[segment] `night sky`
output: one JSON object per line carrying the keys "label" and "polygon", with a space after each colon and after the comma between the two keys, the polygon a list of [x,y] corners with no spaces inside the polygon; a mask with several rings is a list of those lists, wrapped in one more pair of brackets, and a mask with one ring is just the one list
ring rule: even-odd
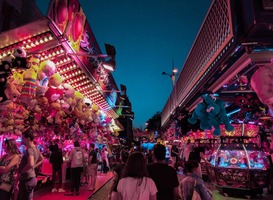
{"label": "night sky", "polygon": [[[103,53],[105,54],[104,43],[108,43],[115,46],[117,54],[116,59],[117,64],[116,71],[112,73],[118,86],[122,84],[127,86],[127,94],[132,104],[132,108],[135,115],[133,123],[135,128],[145,128],[145,122],[157,112],[162,110],[172,90],[172,82],[170,77],[162,75],[162,72],[171,73],[172,69],[172,60],[174,60],[174,67],[179,69],[179,74],[210,5],[212,0],[81,0],[80,2],[87,17],[87,19]],[[48,8],[49,0],[36,0],[38,6],[45,15]]]}

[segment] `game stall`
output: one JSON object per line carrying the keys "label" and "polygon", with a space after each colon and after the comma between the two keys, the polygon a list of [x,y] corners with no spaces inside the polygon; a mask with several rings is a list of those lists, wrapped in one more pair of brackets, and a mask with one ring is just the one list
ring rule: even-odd
{"label": "game stall", "polygon": [[258,134],[259,126],[250,124],[232,124],[235,128],[234,131],[229,132],[222,128],[221,131],[221,143],[217,149],[212,154],[210,161],[211,165],[207,166],[209,178],[212,183],[216,185],[220,192],[228,194],[235,193],[248,195],[261,194],[263,193],[263,188],[267,187],[268,179],[269,160],[260,147]]}

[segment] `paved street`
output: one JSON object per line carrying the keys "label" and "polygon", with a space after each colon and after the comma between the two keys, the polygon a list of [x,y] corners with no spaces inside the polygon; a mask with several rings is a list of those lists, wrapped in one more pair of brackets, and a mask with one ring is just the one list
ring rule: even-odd
{"label": "paved street", "polygon": [[[239,200],[254,199],[269,200],[273,200],[273,194],[268,195],[267,193],[266,195],[266,189],[264,189],[264,193],[262,196],[254,197],[248,197],[240,198],[225,196],[221,195],[218,190],[214,189],[213,186],[209,185],[208,184],[208,188],[212,189],[213,196],[213,200]],[[90,198],[88,199],[91,200],[106,200],[107,198],[108,193],[110,186],[111,181],[110,181],[107,183],[99,190]]]}

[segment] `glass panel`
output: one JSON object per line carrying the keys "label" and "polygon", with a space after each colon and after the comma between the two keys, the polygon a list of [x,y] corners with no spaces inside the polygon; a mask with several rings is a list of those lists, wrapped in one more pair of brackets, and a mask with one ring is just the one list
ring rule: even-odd
{"label": "glass panel", "polygon": [[248,156],[249,154],[250,169],[262,169],[267,170],[265,169],[269,168],[269,163],[268,159],[264,153],[265,152],[260,151],[252,150],[254,151],[250,150],[247,150]]}
{"label": "glass panel", "polygon": [[222,149],[218,151],[217,156],[217,162],[216,166],[226,168],[238,168],[245,169],[248,167],[247,163],[247,159],[245,151],[243,149],[241,150],[224,150]]}

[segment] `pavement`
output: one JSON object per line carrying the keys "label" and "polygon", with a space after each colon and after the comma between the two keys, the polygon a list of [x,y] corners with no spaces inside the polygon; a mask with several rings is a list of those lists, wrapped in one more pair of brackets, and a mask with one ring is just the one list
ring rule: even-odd
{"label": "pavement", "polygon": [[[81,186],[80,189],[80,195],[71,197],[72,196],[64,196],[65,192],[59,193],[61,192],[51,192],[51,187],[49,184],[43,186],[34,192],[34,196],[33,200],[69,200],[71,199],[76,200],[80,200],[97,199],[92,197],[102,190],[102,188],[107,189],[107,187],[105,187],[105,184],[109,183],[112,178],[112,172],[108,172],[105,176],[105,174],[98,173],[98,177],[96,183],[96,189],[93,191],[91,191],[87,190],[88,186],[86,185]],[[67,194],[69,191],[69,187],[65,187]],[[104,200],[108,199],[106,198],[104,198]]]}

